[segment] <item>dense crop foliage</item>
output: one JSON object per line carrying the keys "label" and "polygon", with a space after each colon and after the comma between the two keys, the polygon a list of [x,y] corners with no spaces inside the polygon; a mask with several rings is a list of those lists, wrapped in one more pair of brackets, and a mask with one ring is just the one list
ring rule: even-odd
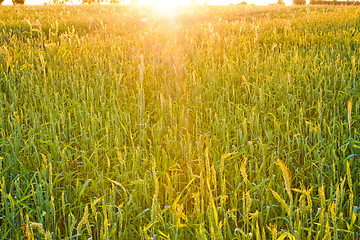
{"label": "dense crop foliage", "polygon": [[147,10],[116,6],[86,6],[16,7],[2,6],[0,10],[0,219],[0,239],[151,239],[302,239],[359,239],[359,183],[360,71],[359,67],[360,11],[355,7],[202,7],[180,10],[177,16],[163,15]]}

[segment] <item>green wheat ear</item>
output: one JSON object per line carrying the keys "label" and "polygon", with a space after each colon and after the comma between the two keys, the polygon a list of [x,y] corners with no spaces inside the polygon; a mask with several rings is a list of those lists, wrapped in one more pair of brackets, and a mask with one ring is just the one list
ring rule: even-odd
{"label": "green wheat ear", "polygon": [[284,163],[279,160],[277,160],[277,165],[281,168],[283,175],[285,186],[287,192],[291,200],[294,198],[292,198],[291,187],[291,177],[288,169]]}
{"label": "green wheat ear", "polygon": [[275,198],[276,198],[283,207],[288,215],[289,213],[290,215],[290,208],[286,203],[284,199],[276,192],[274,190],[270,189],[270,190]]}
{"label": "green wheat ear", "polygon": [[349,101],[347,103],[347,109],[348,115],[347,113],[348,121],[348,125],[349,131],[351,134],[351,123],[352,107],[352,103],[353,102]]}

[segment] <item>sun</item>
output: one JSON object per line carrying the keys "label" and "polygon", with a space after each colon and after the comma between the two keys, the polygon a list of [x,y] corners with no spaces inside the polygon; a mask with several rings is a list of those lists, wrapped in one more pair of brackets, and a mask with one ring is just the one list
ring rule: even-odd
{"label": "sun", "polygon": [[155,7],[170,7],[183,6],[187,6],[191,4],[193,2],[190,0],[141,0],[138,2],[142,5],[147,5]]}
{"label": "sun", "polygon": [[153,0],[155,4],[155,5],[162,6],[174,7],[179,6],[187,6],[191,4],[192,3],[188,0]]}

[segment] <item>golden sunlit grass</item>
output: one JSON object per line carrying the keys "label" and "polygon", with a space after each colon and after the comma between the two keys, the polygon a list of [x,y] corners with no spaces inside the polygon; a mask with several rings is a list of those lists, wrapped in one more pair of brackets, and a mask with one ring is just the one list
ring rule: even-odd
{"label": "golden sunlit grass", "polygon": [[1,6],[0,14],[0,239],[359,239],[359,205],[360,104],[359,61],[360,13],[356,7],[348,6],[307,7],[197,6],[192,8],[169,6],[176,13],[167,15],[145,7],[87,5],[83,6]]}

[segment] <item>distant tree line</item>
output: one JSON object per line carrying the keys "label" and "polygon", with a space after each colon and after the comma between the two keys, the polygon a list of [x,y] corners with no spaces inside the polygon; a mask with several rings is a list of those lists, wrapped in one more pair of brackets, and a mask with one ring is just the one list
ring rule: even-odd
{"label": "distant tree line", "polygon": [[[117,4],[122,2],[124,0],[81,0],[82,4],[97,4],[104,3]],[[71,2],[71,0],[51,0],[50,2],[53,4],[64,4],[68,2]],[[135,3],[137,1],[133,0],[129,2],[131,3]]]}
{"label": "distant tree line", "polygon": [[293,4],[296,5],[306,5],[306,0],[293,0]]}
{"label": "distant tree line", "polygon": [[[82,0],[82,3],[85,4],[99,4],[103,2],[110,3],[119,3],[123,1],[124,0]],[[50,4],[65,4],[67,3],[72,1],[70,0],[50,0]],[[13,5],[23,5],[25,2],[25,0],[12,0]],[[0,6],[4,1],[5,0],[0,0]],[[134,2],[136,1],[131,1]]]}
{"label": "distant tree line", "polygon": [[310,0],[310,4],[315,5],[360,5],[360,1],[345,1],[329,0]]}
{"label": "distant tree line", "polygon": [[[12,0],[13,5],[23,5],[25,2],[25,0]],[[0,6],[4,1],[5,0],[0,0]]]}
{"label": "distant tree line", "polygon": [[[355,1],[353,0],[310,0],[309,3],[311,5],[360,5],[360,1],[356,0]],[[293,0],[293,4],[296,5],[306,5],[306,0]],[[277,1],[281,1],[283,0],[279,0]]]}

